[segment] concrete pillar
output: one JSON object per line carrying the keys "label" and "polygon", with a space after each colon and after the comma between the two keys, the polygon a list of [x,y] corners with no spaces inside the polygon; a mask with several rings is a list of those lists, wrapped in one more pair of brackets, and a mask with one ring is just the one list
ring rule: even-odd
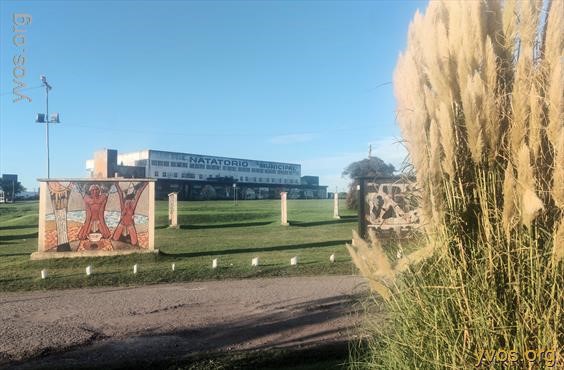
{"label": "concrete pillar", "polygon": [[177,215],[177,192],[173,192],[169,194],[168,193],[169,201],[169,207],[168,211],[169,227],[172,228],[178,228]]}
{"label": "concrete pillar", "polygon": [[286,226],[288,226],[287,209],[287,192],[282,192],[280,193],[281,197],[281,225]]}
{"label": "concrete pillar", "polygon": [[335,192],[334,195],[334,211],[333,218],[336,219],[340,219],[339,210],[339,200],[338,196],[339,196],[337,192]]}

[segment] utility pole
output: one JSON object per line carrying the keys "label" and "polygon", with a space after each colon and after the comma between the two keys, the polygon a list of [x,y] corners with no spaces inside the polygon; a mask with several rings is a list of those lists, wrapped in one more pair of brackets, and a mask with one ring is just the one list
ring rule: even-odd
{"label": "utility pole", "polygon": [[50,161],[49,138],[49,123],[59,123],[59,114],[55,113],[49,118],[49,92],[53,87],[46,81],[46,76],[42,75],[40,78],[42,83],[45,87],[46,95],[46,114],[39,113],[37,114],[36,123],[46,123],[46,143],[47,165],[47,178],[50,178]]}

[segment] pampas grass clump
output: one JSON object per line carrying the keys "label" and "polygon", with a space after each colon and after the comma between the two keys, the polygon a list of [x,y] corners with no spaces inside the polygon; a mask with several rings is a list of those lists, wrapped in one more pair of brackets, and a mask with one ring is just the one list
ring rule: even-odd
{"label": "pampas grass clump", "polygon": [[[394,77],[399,124],[416,172],[425,224],[425,260],[416,259],[399,271],[382,261],[377,241],[370,247],[349,246],[354,261],[387,303],[390,318],[385,325],[376,325],[366,356],[354,363],[362,367],[390,369],[497,368],[564,368],[562,349],[564,345],[564,112],[564,3],[560,1],[445,1],[430,1],[424,14],[417,13],[410,26],[407,49],[400,55]],[[483,351],[516,351],[519,359],[512,361],[500,356],[490,362],[481,356]],[[529,361],[522,356],[530,349],[556,351],[555,361],[544,357]]]}

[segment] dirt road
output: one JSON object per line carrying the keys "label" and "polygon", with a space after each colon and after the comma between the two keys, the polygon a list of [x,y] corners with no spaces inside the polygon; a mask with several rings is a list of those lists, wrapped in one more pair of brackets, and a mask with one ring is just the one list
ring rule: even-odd
{"label": "dirt road", "polygon": [[76,367],[86,365],[105,366],[119,362],[132,364],[141,358],[161,359],[176,358],[199,352],[239,350],[306,346],[343,340],[354,334],[353,328],[360,320],[354,301],[368,289],[361,278],[350,276],[326,276],[203,282],[146,286],[17,293],[0,293],[0,366],[21,369],[29,368]]}

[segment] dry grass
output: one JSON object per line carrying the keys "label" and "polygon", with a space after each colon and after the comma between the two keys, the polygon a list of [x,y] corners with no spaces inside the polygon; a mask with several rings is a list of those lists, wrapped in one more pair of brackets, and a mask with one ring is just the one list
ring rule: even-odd
{"label": "dry grass", "polygon": [[[482,350],[514,350],[521,355],[529,349],[561,350],[564,346],[563,290],[564,228],[564,60],[564,7],[561,1],[432,1],[424,14],[416,14],[410,27],[407,48],[400,56],[394,78],[399,124],[422,191],[421,202],[427,240],[420,252],[391,267],[381,257],[378,245],[348,249],[364,275],[381,285],[375,291],[384,293],[390,312],[390,326],[378,329],[363,365],[388,369],[435,368],[470,368],[479,362]],[[521,358],[516,363],[501,360],[481,363],[485,367],[502,368],[508,365],[524,368],[541,368],[551,366],[547,361],[529,362]],[[561,353],[555,366],[564,365]]]}

